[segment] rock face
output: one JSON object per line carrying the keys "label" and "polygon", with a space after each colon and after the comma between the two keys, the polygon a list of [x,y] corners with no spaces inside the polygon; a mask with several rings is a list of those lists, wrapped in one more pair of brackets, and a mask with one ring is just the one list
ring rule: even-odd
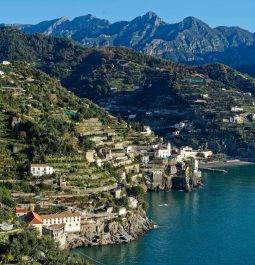
{"label": "rock face", "polygon": [[35,25],[13,25],[27,33],[41,33],[53,36],[64,36],[79,42],[88,47],[113,46],[124,46],[132,48],[145,53],[178,62],[192,64],[201,64],[210,63],[218,61],[234,67],[239,67],[242,65],[255,64],[255,35],[249,31],[236,27],[222,27],[212,28],[202,21],[193,17],[188,17],[176,24],[169,24],[165,22],[153,12],[148,12],[147,14],[138,17],[131,21],[120,21],[113,24],[106,20],[97,18],[91,15],[86,15],[70,20],[64,17],[50,21],[45,21]]}
{"label": "rock face", "polygon": [[201,172],[196,169],[194,169],[194,165],[191,163],[185,163],[181,164],[169,165],[160,169],[158,167],[155,173],[152,169],[150,180],[146,182],[148,189],[154,191],[162,191],[177,190],[181,190],[189,192],[193,190],[194,188],[198,188],[203,185],[201,177]]}
{"label": "rock face", "polygon": [[130,213],[123,217],[113,220],[109,221],[101,220],[103,221],[98,221],[94,224],[88,225],[83,226],[82,235],[69,237],[68,242],[68,247],[71,248],[82,247],[82,246],[86,247],[90,246],[101,245],[116,244],[127,243],[136,239],[144,234],[150,230],[154,227],[153,221],[149,220],[144,210],[140,206],[138,209]]}

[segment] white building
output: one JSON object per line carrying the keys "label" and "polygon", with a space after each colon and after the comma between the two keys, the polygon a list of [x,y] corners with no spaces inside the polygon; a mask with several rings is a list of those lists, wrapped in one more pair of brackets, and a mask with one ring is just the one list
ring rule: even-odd
{"label": "white building", "polygon": [[4,72],[0,70],[0,76],[4,76],[5,73]]}
{"label": "white building", "polygon": [[131,146],[127,146],[126,149],[126,153],[129,154],[133,151],[133,147]]}
{"label": "white building", "polygon": [[150,160],[150,157],[146,155],[144,156],[142,156],[141,159],[142,164],[148,164]]}
{"label": "white building", "polygon": [[31,164],[31,168],[30,170],[31,174],[35,177],[42,177],[44,175],[52,175],[54,171],[53,168],[46,164]]}
{"label": "white building", "polygon": [[142,134],[150,136],[152,134],[152,130],[151,130],[150,126],[144,126],[144,130],[143,130]]}
{"label": "white building", "polygon": [[236,116],[230,117],[229,122],[231,123],[242,124],[244,122],[244,118],[243,117],[239,115],[234,115]]}
{"label": "white building", "polygon": [[203,154],[205,158],[209,158],[208,157],[213,155],[213,152],[209,150],[207,151],[194,150],[190,147],[186,146],[187,147],[182,147],[179,151],[179,153],[177,157],[177,161],[180,162],[183,160],[187,159],[188,158],[196,158],[199,154]]}
{"label": "white building", "polygon": [[2,61],[2,64],[5,65],[9,65],[12,64],[8,61]]}
{"label": "white building", "polygon": [[60,248],[64,248],[66,243],[66,239],[65,226],[64,224],[58,224],[56,225],[52,225],[47,227],[43,227],[42,234],[44,235],[48,235],[52,238],[59,243]]}
{"label": "white building", "polygon": [[127,211],[126,208],[123,207],[119,209],[119,213],[118,211],[119,216],[126,215]]}
{"label": "white building", "polygon": [[164,146],[159,147],[159,149],[157,151],[157,157],[160,158],[166,158],[170,156],[171,156],[171,146],[169,142],[166,147]]}
{"label": "white building", "polygon": [[132,197],[128,197],[129,205],[130,208],[134,209],[138,207],[138,200],[136,198]]}
{"label": "white building", "polygon": [[26,215],[28,212],[28,210],[18,207],[16,207],[16,214],[19,218]]}
{"label": "white building", "polygon": [[241,107],[236,106],[231,108],[231,112],[243,112],[244,109]]}
{"label": "white building", "polygon": [[80,232],[81,228],[81,218],[80,213],[75,212],[73,213],[69,212],[65,212],[63,213],[58,214],[44,215],[40,216],[42,220],[42,225],[46,227],[49,226],[63,224],[65,225],[65,232],[69,232],[67,233],[74,232]]}
{"label": "white building", "polygon": [[187,125],[183,122],[180,122],[180,123],[174,125],[174,128],[178,129],[182,129]]}

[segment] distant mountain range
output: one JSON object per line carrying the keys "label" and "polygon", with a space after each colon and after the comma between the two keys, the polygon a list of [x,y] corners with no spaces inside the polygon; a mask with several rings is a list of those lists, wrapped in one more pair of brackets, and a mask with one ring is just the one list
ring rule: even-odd
{"label": "distant mountain range", "polygon": [[64,36],[74,40],[88,47],[115,46],[122,46],[129,47],[147,54],[156,56],[173,61],[192,65],[205,64],[215,62],[220,62],[230,66],[247,72],[252,75],[255,75],[254,67],[255,63],[255,34],[238,27],[223,27],[212,28],[202,21],[193,17],[188,17],[176,24],[169,24],[165,22],[153,12],[148,12],[146,15],[140,16],[129,22],[123,21],[111,23],[107,20],[97,18],[91,15],[87,15],[75,18],[72,21],[65,17],[49,21],[44,21],[35,25],[12,25],[28,34],[39,33],[51,36]]}

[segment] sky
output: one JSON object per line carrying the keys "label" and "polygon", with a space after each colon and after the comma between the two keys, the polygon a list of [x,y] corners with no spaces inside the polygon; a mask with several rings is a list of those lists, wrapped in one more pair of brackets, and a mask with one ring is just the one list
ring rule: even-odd
{"label": "sky", "polygon": [[171,23],[175,23],[180,21],[187,16],[194,16],[204,21],[212,27],[221,26],[238,26],[251,31],[255,33],[255,17],[254,13],[255,7],[255,0],[1,0],[0,15],[0,23],[11,23],[34,24],[45,20],[49,20],[64,16],[68,17],[71,19],[75,17],[88,14],[92,14],[100,18],[104,18],[113,22],[123,20],[131,20],[138,16],[142,15],[149,11],[155,12],[166,22]]}

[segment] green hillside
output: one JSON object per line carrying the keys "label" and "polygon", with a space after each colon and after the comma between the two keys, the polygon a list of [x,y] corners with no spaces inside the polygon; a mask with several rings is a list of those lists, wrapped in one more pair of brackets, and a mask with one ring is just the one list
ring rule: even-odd
{"label": "green hillside", "polygon": [[57,156],[74,156],[86,150],[85,143],[86,139],[80,137],[75,128],[80,121],[98,117],[100,121],[108,126],[116,123],[115,119],[102,109],[86,99],[80,99],[62,87],[56,80],[51,78],[42,72],[25,63],[14,63],[10,66],[1,66],[0,70],[4,72],[5,76],[0,79],[0,117],[1,121],[0,125],[1,157],[0,172],[1,178],[16,178],[16,174],[24,177],[28,169],[30,162],[46,162],[48,156],[52,155]]}
{"label": "green hillside", "polygon": [[[136,119],[152,126],[155,131],[177,144],[177,146],[191,144],[195,147],[210,148],[215,152],[222,152],[235,156],[254,158],[253,124],[255,80],[250,77],[221,64],[214,64],[202,67],[189,67],[145,55],[123,47],[92,49],[85,48],[67,39],[48,37],[40,35],[27,35],[11,28],[0,28],[0,37],[3,41],[0,46],[0,60],[21,60],[28,61],[49,74],[59,79],[63,85],[80,97],[92,99],[116,115],[121,114],[125,119],[131,114],[135,114]],[[73,150],[74,144],[59,142],[53,139],[52,149],[55,144],[66,151]],[[176,134],[174,126],[178,123],[185,121],[186,127]],[[29,153],[31,157],[41,156],[39,149]],[[47,111],[51,109],[50,101],[38,100],[47,106]],[[67,111],[77,111],[78,107],[71,104]],[[240,107],[242,110],[240,114],[230,110],[235,107]],[[235,115],[239,115],[240,122],[230,122]],[[60,120],[64,127],[71,125],[66,119]],[[68,137],[74,137],[67,128],[70,135]]]}

